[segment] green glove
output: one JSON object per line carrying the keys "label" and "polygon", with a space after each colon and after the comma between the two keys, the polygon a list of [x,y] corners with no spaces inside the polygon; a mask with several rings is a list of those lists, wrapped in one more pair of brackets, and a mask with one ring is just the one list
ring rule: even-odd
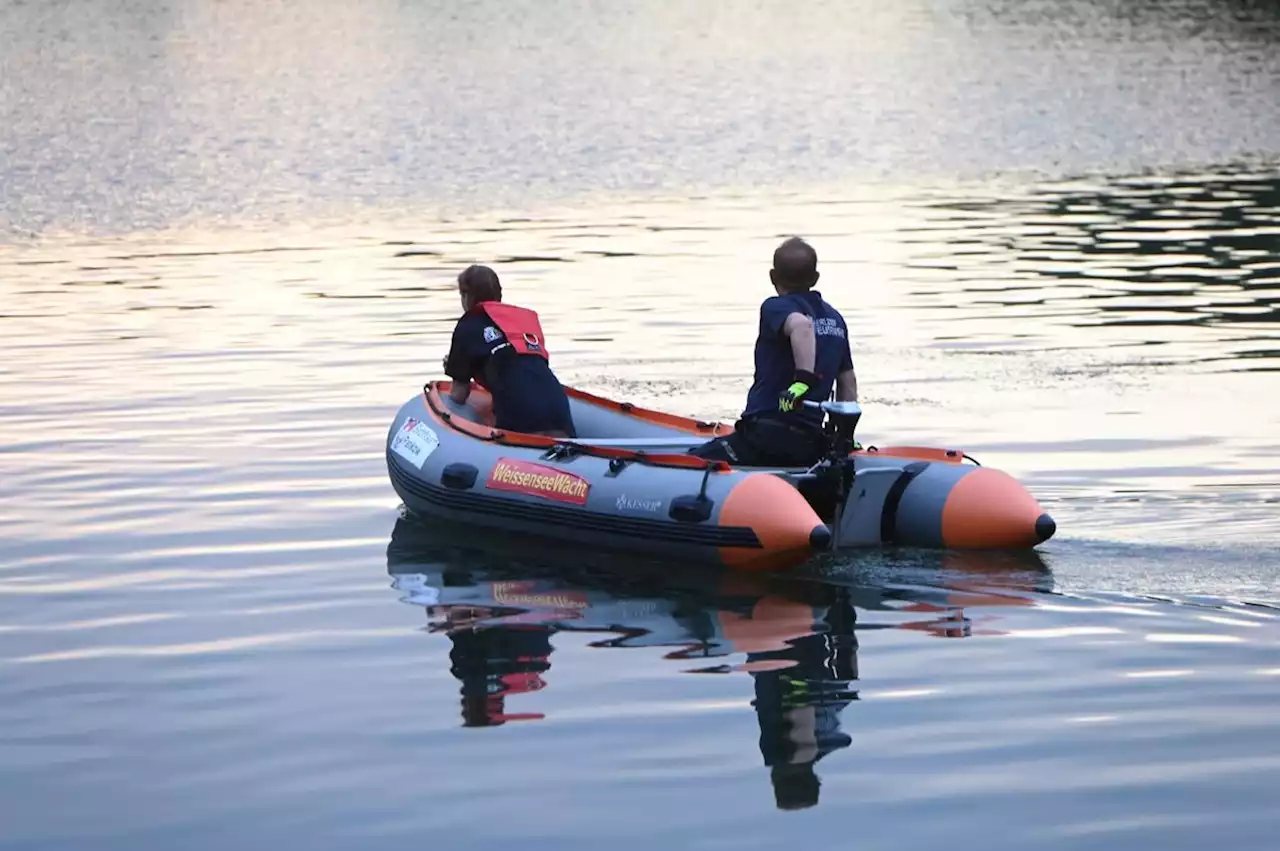
{"label": "green glove", "polygon": [[817,377],[811,372],[796,369],[792,384],[779,395],[779,409],[783,412],[791,412],[798,407],[813,385],[817,383]]}

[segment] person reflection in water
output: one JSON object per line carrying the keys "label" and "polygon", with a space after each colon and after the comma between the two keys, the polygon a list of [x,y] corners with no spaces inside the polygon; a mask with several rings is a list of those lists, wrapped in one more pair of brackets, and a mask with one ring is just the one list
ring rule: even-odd
{"label": "person reflection in water", "polygon": [[451,672],[461,683],[462,715],[464,726],[471,727],[499,726],[510,721],[543,719],[542,713],[508,713],[504,702],[508,696],[529,693],[546,687],[541,675],[549,670],[552,648],[549,640],[553,630],[530,626],[457,631],[449,635],[453,646],[450,653]]}
{"label": "person reflection in water", "polygon": [[483,622],[521,612],[517,610],[462,606],[442,606],[428,608],[428,616],[443,617],[445,621],[431,629],[445,633],[451,642],[450,671],[460,684],[462,722],[464,727],[487,727],[500,726],[511,721],[540,720],[546,717],[541,713],[511,713],[506,710],[506,697],[542,690],[546,684],[542,677],[550,668],[550,657],[553,650],[550,639],[556,630],[550,626],[535,624],[500,625]]}
{"label": "person reflection in water", "polygon": [[[506,710],[505,698],[542,689],[546,684],[541,676],[550,670],[551,636],[561,630],[615,633],[620,638],[591,644],[596,647],[678,646],[666,658],[686,660],[745,653],[741,666],[719,665],[695,669],[695,673],[749,672],[754,684],[753,706],[759,726],[758,748],[768,769],[777,807],[784,810],[806,809],[819,803],[820,781],[814,768],[823,757],[853,743],[841,727],[840,712],[858,697],[850,682],[857,680],[855,612],[845,591],[824,592],[818,600],[800,600],[759,593],[731,578],[712,605],[700,605],[675,618],[687,639],[672,640],[672,629],[650,622],[592,624],[589,596],[569,588],[542,588],[531,582],[520,597],[534,607],[520,608],[497,602],[492,591],[499,583],[477,582],[465,574],[443,576],[446,591],[453,586],[491,589],[466,604],[429,605],[430,631],[446,634],[451,643],[451,672],[461,685],[463,726],[471,727],[499,726],[510,721],[542,719],[542,713],[511,713]],[[581,609],[568,608],[574,596]]]}
{"label": "person reflection in water", "polygon": [[[852,738],[842,730],[840,714],[847,705],[857,699],[857,691],[849,685],[858,678],[855,631],[856,612],[845,593],[839,591],[825,608],[771,596],[753,600],[745,616],[726,609],[715,614],[721,632],[738,652],[746,651],[746,660],[740,669],[749,672],[754,682],[755,697],[752,703],[760,728],[759,747],[764,764],[769,768],[777,808],[784,810],[808,809],[819,802],[820,782],[814,766],[829,753],[851,746]],[[698,672],[729,672],[729,666],[716,666]]]}
{"label": "person reflection in water", "polygon": [[828,631],[811,633],[789,641],[787,649],[748,655],[747,665],[754,668],[765,662],[793,662],[791,667],[752,671],[755,687],[754,707],[760,727],[759,749],[769,770],[777,807],[784,810],[804,809],[818,804],[820,783],[814,765],[831,752],[848,747],[853,739],[841,729],[840,712],[858,696],[848,685],[857,678],[854,628],[855,610],[844,600],[829,608],[824,618]]}

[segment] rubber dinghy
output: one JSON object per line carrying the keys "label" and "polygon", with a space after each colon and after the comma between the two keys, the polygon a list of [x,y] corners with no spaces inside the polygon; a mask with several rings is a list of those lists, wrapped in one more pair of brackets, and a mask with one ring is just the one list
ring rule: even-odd
{"label": "rubber dinghy", "polygon": [[783,570],[796,566],[821,551],[886,546],[963,549],[1031,549],[1055,532],[1055,523],[1021,484],[1001,471],[977,465],[960,450],[910,446],[851,450],[861,409],[855,403],[805,403],[823,409],[833,444],[830,456],[811,468],[782,469],[734,466],[685,454],[690,447],[733,431],[732,426],[666,414],[567,389],[578,438],[571,440],[495,430],[488,392],[474,385],[464,406],[451,401],[449,381],[435,381],[400,408],[387,434],[386,456],[390,482],[411,515],[532,534],[596,548],[629,551],[750,571]]}

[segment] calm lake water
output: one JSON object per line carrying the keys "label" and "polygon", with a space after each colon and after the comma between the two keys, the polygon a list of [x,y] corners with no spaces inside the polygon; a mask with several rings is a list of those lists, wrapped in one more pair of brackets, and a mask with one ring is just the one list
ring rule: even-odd
{"label": "calm lake water", "polygon": [[[825,842],[872,850],[978,843],[989,849],[1273,849],[1280,834],[1280,523],[1280,11],[1273,3],[968,0],[872,2],[332,2],[0,0],[0,849],[555,847],[774,848]],[[382,443],[394,410],[436,370],[458,309],[453,277],[468,262],[494,263],[510,300],[539,309],[565,383],[679,413],[732,420],[747,391],[755,318],[773,245],[797,232],[820,251],[823,293],[849,318],[864,404],[861,441],[954,446],[1023,480],[1058,521],[1058,534],[1034,555],[885,552],[821,559],[791,577],[749,579],[405,523],[386,477]]]}

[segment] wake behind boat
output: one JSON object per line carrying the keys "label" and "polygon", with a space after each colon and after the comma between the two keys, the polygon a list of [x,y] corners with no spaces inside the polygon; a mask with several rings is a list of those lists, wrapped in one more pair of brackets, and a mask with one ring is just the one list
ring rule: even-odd
{"label": "wake behind boat", "polygon": [[578,438],[564,439],[494,429],[490,395],[475,385],[465,405],[449,399],[450,381],[435,381],[400,408],[387,435],[386,456],[391,483],[411,514],[475,526],[532,534],[595,548],[625,550],[684,561],[719,564],[745,571],[784,570],[798,565],[820,551],[891,545],[933,548],[1029,549],[1054,534],[1055,524],[1020,483],[1001,471],[975,464],[960,450],[908,446],[854,449],[853,434],[862,411],[855,403],[817,403],[826,414],[833,447],[828,458],[811,468],[738,467],[685,454],[690,447],[733,432],[732,426],[648,410],[567,388]]}

